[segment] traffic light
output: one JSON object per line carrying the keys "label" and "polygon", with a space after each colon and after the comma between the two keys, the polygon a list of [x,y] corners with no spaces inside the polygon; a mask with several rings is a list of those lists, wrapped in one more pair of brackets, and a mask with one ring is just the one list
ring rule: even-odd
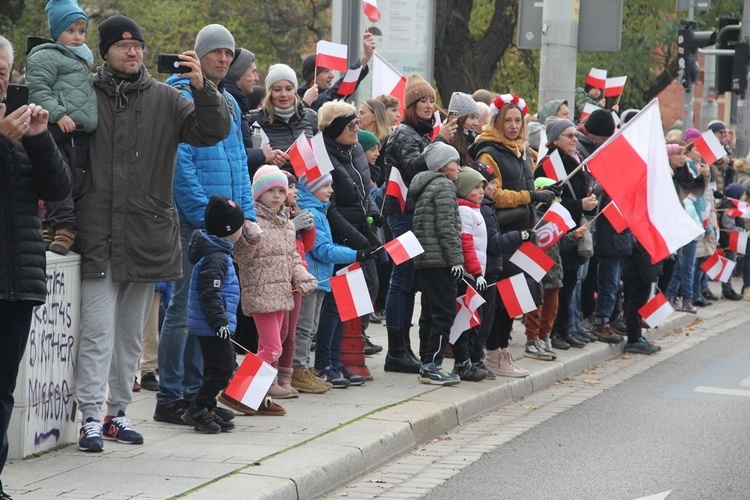
{"label": "traffic light", "polygon": [[687,89],[696,83],[700,69],[697,57],[697,49],[715,44],[716,33],[712,31],[705,31],[701,32],[695,31],[697,25],[696,21],[682,20],[683,28],[678,31],[678,81]]}
{"label": "traffic light", "polygon": [[[716,42],[717,49],[734,49],[740,37],[740,20],[729,18],[721,18],[719,21],[719,29]],[[732,91],[732,83],[734,60],[734,56],[730,55],[716,55],[716,93],[721,94]]]}

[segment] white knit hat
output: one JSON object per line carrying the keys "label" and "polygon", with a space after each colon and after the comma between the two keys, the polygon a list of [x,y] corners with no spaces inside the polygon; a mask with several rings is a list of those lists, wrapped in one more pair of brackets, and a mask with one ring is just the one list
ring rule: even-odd
{"label": "white knit hat", "polygon": [[297,82],[297,76],[294,70],[286,64],[274,64],[269,69],[265,81],[266,91],[268,92],[275,83],[282,80],[286,80],[292,83],[296,88]]}

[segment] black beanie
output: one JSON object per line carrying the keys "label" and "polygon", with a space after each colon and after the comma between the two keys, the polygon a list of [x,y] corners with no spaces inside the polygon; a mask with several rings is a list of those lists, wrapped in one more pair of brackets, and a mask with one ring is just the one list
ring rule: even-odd
{"label": "black beanie", "polygon": [[100,41],[99,46],[100,55],[104,58],[106,53],[111,45],[121,40],[136,40],[145,43],[143,36],[137,23],[128,17],[119,14],[110,17],[103,21],[98,28]]}
{"label": "black beanie", "polygon": [[310,54],[304,58],[302,64],[301,69],[301,73],[302,79],[307,83],[308,79],[314,75],[316,63],[316,54]]}
{"label": "black beanie", "polygon": [[205,228],[207,233],[215,236],[224,237],[234,233],[243,226],[245,220],[244,213],[241,207],[232,200],[223,196],[213,195],[209,201],[206,207],[204,219],[205,219]]}
{"label": "black beanie", "polygon": [[610,111],[602,109],[597,109],[586,118],[584,125],[587,133],[603,137],[609,137],[613,135],[615,130],[615,121]]}

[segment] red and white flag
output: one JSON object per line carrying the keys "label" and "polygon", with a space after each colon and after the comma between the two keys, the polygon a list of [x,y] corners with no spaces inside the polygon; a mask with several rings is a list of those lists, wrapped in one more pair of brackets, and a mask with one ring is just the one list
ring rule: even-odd
{"label": "red and white flag", "polygon": [[545,128],[541,128],[540,131],[540,142],[539,149],[537,154],[537,158],[543,158],[547,155],[548,149],[546,145],[548,141],[547,138]]}
{"label": "red and white flag", "polygon": [[602,208],[602,213],[618,234],[625,230],[628,226],[627,222],[618,208],[614,202],[610,202],[603,210]]}
{"label": "red and white flag", "polygon": [[508,316],[512,318],[520,316],[537,308],[523,273],[520,273],[509,278],[503,279],[496,284],[499,293],[504,306],[506,309]]}
{"label": "red and white flag", "polygon": [[348,68],[348,62],[347,57],[348,49],[347,45],[322,40],[317,42],[316,55],[316,67],[346,72]]}
{"label": "red and white flag", "polygon": [[399,170],[392,166],[386,187],[385,196],[389,195],[394,197],[398,200],[402,213],[405,209],[408,189],[404,182]]}
{"label": "red and white flag", "polygon": [[257,410],[263,401],[277,374],[277,369],[263,361],[252,352],[248,352],[226,388],[225,393],[230,397],[246,405],[255,410]]}
{"label": "red and white flag", "polygon": [[399,109],[399,115],[403,117],[404,109],[404,93],[406,82],[406,77],[386,60],[376,52],[373,55],[372,96],[374,98],[383,94],[390,95],[398,99],[400,104]]}
{"label": "red and white flag", "polygon": [[[703,233],[703,229],[691,219],[682,207],[675,191],[667,156],[658,102],[654,99],[591,155],[586,162],[591,173],[616,204],[629,226],[632,233],[650,255],[653,263],[659,262]],[[624,170],[621,165],[629,165]]]}
{"label": "red and white flag", "polygon": [[386,243],[383,247],[390,256],[396,265],[398,265],[425,252],[417,238],[412,231],[407,231],[407,232],[396,238]]}
{"label": "red and white flag", "polygon": [[552,246],[572,228],[576,225],[567,209],[559,202],[554,202],[546,213],[542,216],[542,220],[548,223],[539,226],[537,230],[537,244],[540,249],[544,250]]}
{"label": "red and white flag", "polygon": [[743,231],[731,231],[729,234],[729,249],[739,254],[745,255],[747,249],[748,233]]}
{"label": "red and white flag", "polygon": [[339,276],[335,276],[330,280],[332,292],[334,296],[341,320],[343,322],[374,312],[373,305],[369,295],[366,281],[362,269],[358,269]]}
{"label": "red and white flag", "polygon": [[261,138],[260,147],[262,148],[271,143],[267,135],[260,125],[259,125],[257,121],[251,126],[251,130],[253,134],[258,136]]}
{"label": "red and white flag", "polygon": [[468,285],[466,294],[457,298],[457,314],[450,331],[449,342],[453,344],[460,336],[465,331],[479,325],[481,321],[477,312],[478,308],[486,302],[479,293],[472,287]]}
{"label": "red and white flag", "polygon": [[442,127],[441,116],[439,111],[435,110],[433,117],[433,126],[432,130],[429,135],[431,141],[440,134]]}
{"label": "red and white flag", "polygon": [[335,276],[339,276],[361,269],[361,263],[359,262],[355,262],[347,266],[342,268],[337,271],[336,270]]}
{"label": "red and white flag", "polygon": [[365,16],[372,22],[376,22],[380,19],[380,14],[378,9],[376,0],[362,0],[362,3]]}
{"label": "red and white flag", "polygon": [[592,67],[588,75],[585,80],[585,83],[590,86],[600,89],[606,89],[607,74],[607,70],[594,68]]}
{"label": "red and white flag", "polygon": [[606,78],[606,85],[604,95],[606,97],[616,97],[622,94],[625,84],[627,80],[627,76],[619,76],[621,77]]}
{"label": "red and white flag", "polygon": [[356,90],[360,75],[362,70],[361,66],[356,68],[352,68],[348,69],[338,89],[338,94],[344,96],[349,96],[353,94]]}
{"label": "red and white flag", "polygon": [[539,283],[554,265],[555,261],[540,248],[532,243],[527,241],[522,244],[510,258],[509,261],[527,273]]}
{"label": "red and white flag", "polygon": [[326,148],[324,138],[321,131],[319,132],[309,141],[315,158],[316,168],[312,170],[308,169],[308,180],[313,180],[322,176],[329,172],[333,171],[333,166]]}
{"label": "red and white flag", "polygon": [[738,217],[745,218],[750,216],[750,203],[743,201],[737,200],[732,198],[728,198],[729,201],[732,202],[735,208],[727,208],[727,214],[733,217]]}
{"label": "red and white flag", "polygon": [[698,151],[705,162],[710,165],[727,155],[726,151],[718,139],[713,132],[709,130],[693,141],[693,145]]}
{"label": "red and white flag", "polygon": [[581,113],[579,118],[579,122],[583,122],[590,114],[597,110],[602,109],[602,108],[590,103],[586,103]]}
{"label": "red and white flag", "polygon": [[567,175],[559,150],[560,149],[555,149],[551,154],[543,159],[540,165],[542,167],[545,177],[558,181],[565,179]]}
{"label": "red and white flag", "polygon": [[663,293],[659,292],[638,310],[639,315],[640,315],[650,328],[655,328],[665,320],[670,315],[674,312],[674,309]]}
{"label": "red and white flag", "polygon": [[716,252],[708,258],[701,264],[701,269],[705,272],[709,279],[713,279],[724,283],[728,282],[731,277],[732,272],[736,264],[735,261],[730,260]]}
{"label": "red and white flag", "polygon": [[309,141],[303,132],[298,137],[289,150],[290,162],[297,176],[298,177],[311,171],[317,169],[317,164],[314,153]]}

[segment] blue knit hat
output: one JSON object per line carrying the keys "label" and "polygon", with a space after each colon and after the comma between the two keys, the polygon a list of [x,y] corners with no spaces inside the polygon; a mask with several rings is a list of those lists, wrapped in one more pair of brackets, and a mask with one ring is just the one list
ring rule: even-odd
{"label": "blue knit hat", "polygon": [[63,31],[74,22],[80,19],[85,20],[88,27],[89,20],[87,16],[79,6],[77,0],[50,0],[45,9],[47,13],[50,32],[51,37],[56,40]]}

